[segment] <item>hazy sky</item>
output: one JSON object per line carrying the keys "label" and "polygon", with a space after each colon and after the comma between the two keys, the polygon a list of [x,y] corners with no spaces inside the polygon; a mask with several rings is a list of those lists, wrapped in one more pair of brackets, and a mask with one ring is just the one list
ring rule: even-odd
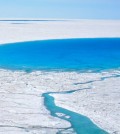
{"label": "hazy sky", "polygon": [[67,18],[84,19],[120,19],[120,0],[0,0],[0,18],[64,18],[69,19]]}

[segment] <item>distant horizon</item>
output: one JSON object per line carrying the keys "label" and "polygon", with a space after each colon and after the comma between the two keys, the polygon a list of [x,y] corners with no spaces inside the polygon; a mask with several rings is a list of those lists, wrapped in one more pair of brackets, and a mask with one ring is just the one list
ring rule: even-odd
{"label": "distant horizon", "polygon": [[63,21],[76,20],[76,21],[79,20],[89,20],[87,21],[92,20],[99,20],[97,21],[101,20],[102,22],[102,20],[111,21],[116,21],[114,20],[118,21],[117,20],[119,21],[120,19],[101,19],[103,18],[99,19],[94,18],[88,19],[84,19],[80,18],[82,19],[79,19],[75,18],[77,19],[73,18],[74,19],[70,18],[0,18],[0,21]]}

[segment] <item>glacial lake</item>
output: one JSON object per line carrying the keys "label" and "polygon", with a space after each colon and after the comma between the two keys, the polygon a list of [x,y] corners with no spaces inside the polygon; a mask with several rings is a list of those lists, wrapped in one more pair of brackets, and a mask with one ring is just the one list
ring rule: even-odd
{"label": "glacial lake", "polygon": [[116,69],[120,68],[120,38],[96,38],[94,39],[65,39],[38,41],[22,42],[18,43],[14,43],[3,45],[0,46],[0,68],[10,69],[17,70],[24,70],[28,71],[39,70],[47,70],[72,71],[97,71],[109,69]]}

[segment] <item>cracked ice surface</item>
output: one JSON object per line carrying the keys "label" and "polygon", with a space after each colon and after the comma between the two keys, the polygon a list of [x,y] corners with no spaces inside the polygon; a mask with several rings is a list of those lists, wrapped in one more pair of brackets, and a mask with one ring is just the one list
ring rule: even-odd
{"label": "cracked ice surface", "polygon": [[21,72],[17,72],[5,71],[1,70],[0,73],[0,134],[11,134],[15,133],[20,134],[29,133],[31,134],[35,132],[36,134],[39,133],[46,133],[50,132],[51,133],[55,133],[63,128],[69,127],[70,125],[69,123],[53,117],[51,116],[44,106],[43,102],[43,98],[41,97],[42,93],[51,88],[46,86],[48,77],[45,74],[44,78],[41,77],[41,73],[26,74],[26,73]]}
{"label": "cracked ice surface", "polygon": [[48,110],[44,106],[43,100],[42,93],[49,92],[59,92],[63,91],[76,90],[74,93],[68,94],[52,94],[55,98],[56,104],[67,109],[71,110],[84,115],[88,117],[93,121],[100,127],[106,130],[111,133],[120,133],[120,125],[119,127],[120,121],[119,122],[120,114],[120,76],[120,72],[116,70],[117,71],[113,71],[98,73],[88,73],[66,72],[40,72],[38,71],[29,73],[13,71],[5,70],[0,70],[0,134],[14,134],[12,133],[22,134],[26,133],[31,134],[36,134],[41,133],[45,134],[49,132],[53,134],[61,130],[61,131],[65,129],[70,127],[70,123],[51,116]]}

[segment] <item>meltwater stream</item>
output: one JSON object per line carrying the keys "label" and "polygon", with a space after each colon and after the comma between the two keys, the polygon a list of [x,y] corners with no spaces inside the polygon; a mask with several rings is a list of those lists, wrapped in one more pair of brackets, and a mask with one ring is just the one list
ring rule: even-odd
{"label": "meltwater stream", "polygon": [[[50,93],[45,93],[42,95],[44,98],[44,104],[46,107],[50,112],[52,116],[59,118],[63,120],[65,120],[69,122],[70,122],[71,126],[68,128],[61,130],[59,130],[58,134],[61,134],[65,132],[66,133],[73,134],[71,133],[82,134],[108,134],[108,133],[100,128],[96,125],[88,118],[84,116],[69,110],[63,108],[55,105],[54,99],[55,98],[50,95],[55,94],[59,94],[59,92],[57,93],[58,92],[52,93],[54,92],[48,92]],[[62,93],[67,94],[74,92],[75,91],[69,91],[67,92],[67,91]],[[71,131],[72,128],[72,133]]]}
{"label": "meltwater stream", "polygon": [[[61,134],[63,132],[71,133],[74,131],[77,134],[108,134],[108,133],[100,128],[96,125],[88,118],[87,117],[74,112],[61,107],[55,105],[55,101],[53,96],[50,95],[55,94],[70,94],[80,90],[85,90],[83,89],[78,89],[74,90],[59,92],[51,92],[45,93],[42,95],[44,98],[44,104],[46,107],[50,112],[52,116],[62,119],[71,123],[71,126],[68,128],[63,129],[58,132],[58,134]],[[114,75],[113,75],[106,77],[105,76],[100,78],[100,79],[95,80],[91,81],[88,81],[84,83],[73,83],[76,84],[84,84],[93,83],[97,81],[104,81],[106,79],[120,77],[120,74],[116,74]],[[89,89],[90,91],[90,88],[86,88],[84,89]],[[72,132],[71,131],[72,128]]]}

